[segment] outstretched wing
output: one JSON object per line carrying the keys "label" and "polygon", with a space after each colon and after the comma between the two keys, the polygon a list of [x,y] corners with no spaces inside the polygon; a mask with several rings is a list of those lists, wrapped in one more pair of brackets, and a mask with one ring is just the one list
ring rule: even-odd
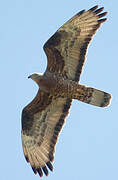
{"label": "outstretched wing", "polygon": [[82,71],[82,67],[84,63],[87,49],[89,43],[96,31],[100,26],[106,19],[107,18],[101,18],[105,16],[107,12],[101,13],[102,12],[104,8],[103,7],[99,9],[98,10],[98,6],[96,6],[86,11],[84,10],[78,13],[65,24],[60,28],[58,30],[45,44],[44,46],[44,50],[47,56],[48,60],[48,64],[46,72],[47,73],[48,71],[53,72],[60,73],[72,80],[79,81],[81,72]]}
{"label": "outstretched wing", "polygon": [[64,123],[64,120],[67,115],[68,114],[72,99],[62,98],[58,98],[52,97],[48,92],[47,94],[41,91],[39,91],[37,95],[33,101],[27,106],[23,109],[22,116],[22,141],[24,153],[25,156],[28,163],[29,162],[34,172],[35,173],[39,173],[40,176],[42,176],[44,172],[47,176],[48,174],[48,167],[52,172],[53,168],[53,167],[51,163],[53,161],[54,157],[55,146],[60,130],[61,130]]}

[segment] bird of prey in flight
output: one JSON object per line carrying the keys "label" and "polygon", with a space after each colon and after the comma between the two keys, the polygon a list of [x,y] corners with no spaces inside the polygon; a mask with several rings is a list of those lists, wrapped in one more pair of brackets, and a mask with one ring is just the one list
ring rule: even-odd
{"label": "bird of prey in flight", "polygon": [[98,8],[98,6],[94,6],[94,7],[88,10],[83,10],[78,13],[62,26],[56,32],[44,45],[44,50],[47,56],[48,63],[46,71],[43,75],[36,73],[28,76],[37,83],[40,88],[39,89],[35,98],[23,109],[22,114],[22,142],[24,154],[26,159],[30,164],[35,174],[39,174],[41,178],[44,173],[47,177],[48,173],[48,169],[53,170],[52,162],[54,159],[55,147],[60,132],[67,116],[73,99],[76,99],[83,102],[96,106],[101,107],[105,107],[109,105],[111,97],[111,95],[103,91],[93,88],[82,85],[79,83],[82,70],[86,57],[87,49],[90,42],[93,36],[102,23],[106,21],[105,14],[106,16],[107,12],[102,12],[104,8]]}

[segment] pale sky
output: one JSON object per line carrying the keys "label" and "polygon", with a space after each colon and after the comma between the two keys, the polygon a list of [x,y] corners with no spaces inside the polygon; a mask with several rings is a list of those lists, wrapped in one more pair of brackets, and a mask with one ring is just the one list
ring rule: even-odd
{"label": "pale sky", "polygon": [[34,174],[30,166],[25,160],[22,149],[21,136],[21,114],[23,107],[27,105],[34,97],[36,94],[38,89],[36,84],[27,78],[32,72],[44,72],[46,68],[47,62],[46,57],[42,49],[43,45],[52,34],[70,18],[82,9],[89,9],[97,4],[105,7],[105,11],[109,12],[107,16],[108,20],[101,27],[94,38],[89,48],[87,58],[81,78],[81,84],[83,84],[103,90],[112,94],[112,98],[111,105],[107,108],[98,108],[78,101],[74,101],[69,115],[66,120],[65,125],[61,133],[56,147],[55,160],[53,164],[54,168],[54,173],[50,172],[48,177],[43,176],[42,179],[55,180],[65,179],[72,180],[118,180],[118,119],[117,115],[118,111],[118,84],[117,80],[118,76],[118,61],[117,57],[118,49],[118,17],[117,13],[118,1],[98,0],[87,0],[58,0],[60,1],[52,0],[22,0],[18,1],[14,0],[5,0],[0,2],[0,65],[1,89],[0,98],[1,116],[0,135],[1,139],[0,150],[0,180],[21,180],[21,179],[36,180],[40,179],[40,176]]}

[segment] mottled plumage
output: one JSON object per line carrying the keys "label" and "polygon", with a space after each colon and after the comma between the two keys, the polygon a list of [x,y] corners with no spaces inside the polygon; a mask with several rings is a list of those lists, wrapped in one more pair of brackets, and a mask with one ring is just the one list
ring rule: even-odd
{"label": "mottled plumage", "polygon": [[51,163],[54,159],[55,145],[56,145],[58,136],[60,132],[65,121],[66,116],[68,115],[70,106],[73,99],[77,99],[83,102],[97,106],[104,107],[108,105],[111,99],[111,95],[105,92],[89,87],[84,86],[79,84],[80,76],[85,59],[87,48],[92,37],[103,22],[107,19],[102,17],[106,16],[106,12],[102,13],[103,7],[98,10],[98,5],[86,11],[84,10],[78,13],[60,28],[57,31],[44,45],[44,50],[47,56],[48,62],[47,68],[44,75],[34,74],[28,77],[35,81],[40,87],[36,96],[33,101],[24,108],[22,112],[22,141],[24,154],[26,158],[27,162],[29,162],[35,174],[37,173],[41,176],[43,176],[43,172],[47,177],[48,173],[48,169],[53,170],[53,167]]}

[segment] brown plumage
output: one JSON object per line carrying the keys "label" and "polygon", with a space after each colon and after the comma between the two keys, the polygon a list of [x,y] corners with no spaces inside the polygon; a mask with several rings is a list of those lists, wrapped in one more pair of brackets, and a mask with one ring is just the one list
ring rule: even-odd
{"label": "brown plumage", "polygon": [[44,45],[44,50],[46,54],[48,59],[48,63],[46,71],[44,75],[34,74],[29,77],[35,81],[40,87],[39,91],[33,101],[23,109],[22,114],[22,141],[24,154],[26,158],[27,162],[29,162],[35,174],[37,173],[41,176],[43,176],[43,172],[47,177],[48,173],[48,169],[53,170],[53,167],[51,163],[54,159],[55,146],[57,141],[58,136],[60,132],[65,121],[65,119],[69,112],[69,109],[71,105],[72,99],[77,99],[83,102],[97,106],[104,107],[108,105],[111,99],[111,95],[107,93],[90,87],[86,87],[79,84],[80,76],[85,59],[87,48],[92,37],[103,22],[107,19],[102,17],[106,16],[106,12],[102,13],[103,7],[98,10],[98,5],[86,11],[84,10],[78,13],[60,28],[57,31]]}

